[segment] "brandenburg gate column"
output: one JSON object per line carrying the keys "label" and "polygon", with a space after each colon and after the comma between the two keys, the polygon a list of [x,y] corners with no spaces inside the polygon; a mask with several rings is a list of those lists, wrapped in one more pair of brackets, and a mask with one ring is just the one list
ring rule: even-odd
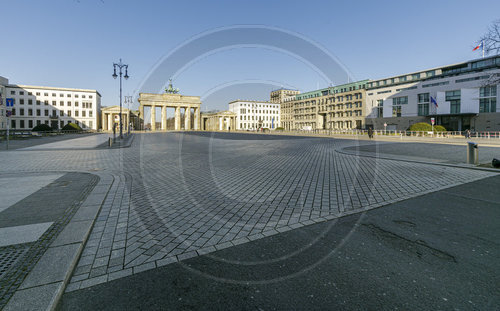
{"label": "brandenburg gate column", "polygon": [[156,112],[155,110],[156,106],[152,105],[151,108],[151,130],[154,131],[156,130]]}
{"label": "brandenburg gate column", "polygon": [[177,131],[181,129],[181,121],[180,108],[178,105],[175,109],[175,130]]}
{"label": "brandenburg gate column", "polygon": [[162,106],[161,109],[161,130],[166,130],[166,119],[167,119],[166,115],[166,111],[167,107],[166,106]]}
{"label": "brandenburg gate column", "polygon": [[114,124],[112,118],[112,113],[108,113],[107,116],[107,124],[108,130],[112,131],[113,129]]}
{"label": "brandenburg gate column", "polygon": [[[141,104],[140,103],[139,110],[139,129],[144,129],[145,122],[144,117],[144,106]],[[140,120],[142,119],[142,126]]]}
{"label": "brandenburg gate column", "polygon": [[102,127],[103,131],[107,131],[108,129],[107,119],[106,114],[105,112],[102,112],[102,119],[101,117],[102,123]]}
{"label": "brandenburg gate column", "polygon": [[194,130],[199,130],[200,128],[200,108],[198,107],[199,108],[194,108]]}
{"label": "brandenburg gate column", "polygon": [[186,107],[185,110],[185,127],[184,125],[185,130],[191,130],[191,109],[190,107]]}

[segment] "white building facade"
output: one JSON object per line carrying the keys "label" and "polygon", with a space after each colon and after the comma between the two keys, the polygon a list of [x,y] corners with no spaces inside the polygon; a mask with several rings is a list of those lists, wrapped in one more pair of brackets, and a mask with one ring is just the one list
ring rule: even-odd
{"label": "white building facade", "polygon": [[46,124],[50,126],[55,130],[59,130],[66,125],[70,123],[75,123],[85,130],[98,130],[101,111],[101,95],[96,90],[65,88],[35,86],[6,84],[4,98],[12,98],[14,102],[12,111],[12,115],[9,119],[11,129],[18,130],[30,130],[37,125]]}
{"label": "white building facade", "polygon": [[237,100],[229,103],[229,111],[236,113],[236,130],[253,130],[263,128],[267,128],[273,130],[280,126],[280,104],[263,101]]}
{"label": "white building facade", "polygon": [[385,124],[387,130],[407,130],[412,124],[420,122],[430,123],[433,117],[437,125],[443,125],[448,131],[463,131],[467,129],[479,131],[500,131],[500,105],[497,105],[500,91],[498,84],[500,77],[500,56],[496,56],[462,63],[371,81],[367,83],[366,96],[367,117],[366,122],[367,126],[372,126],[376,129],[384,129]]}
{"label": "white building facade", "polygon": [[5,94],[5,87],[8,83],[8,79],[4,78],[5,77],[0,77],[0,130],[5,130],[7,127],[6,107],[6,103],[5,98],[6,98]]}

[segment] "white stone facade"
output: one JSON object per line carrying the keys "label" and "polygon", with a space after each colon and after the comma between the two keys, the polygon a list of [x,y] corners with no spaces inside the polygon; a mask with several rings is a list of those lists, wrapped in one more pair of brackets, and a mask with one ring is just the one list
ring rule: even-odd
{"label": "white stone facade", "polygon": [[261,128],[267,128],[273,130],[280,126],[280,103],[273,103],[265,101],[256,101],[238,100],[229,103],[229,111],[236,113],[236,130],[253,130]]}
{"label": "white stone facade", "polygon": [[37,125],[42,124],[46,124],[57,130],[69,123],[75,123],[81,126],[85,130],[98,130],[101,110],[101,95],[96,90],[64,88],[5,84],[4,99],[9,97],[14,99],[13,115],[9,118],[10,128],[16,130],[30,130]]}
{"label": "white stone facade", "polygon": [[[500,131],[500,110],[499,99],[500,89],[498,85],[489,83],[493,77],[499,80],[500,70],[500,57],[496,56],[453,65],[430,69],[383,79],[370,81],[366,91],[367,125],[372,125],[377,129],[384,129],[384,124],[387,124],[387,130],[407,130],[412,123],[423,122],[430,123],[430,118],[435,118],[436,123],[445,126],[448,130],[461,131],[468,129],[480,131]],[[437,106],[432,102],[431,98],[436,100]]]}

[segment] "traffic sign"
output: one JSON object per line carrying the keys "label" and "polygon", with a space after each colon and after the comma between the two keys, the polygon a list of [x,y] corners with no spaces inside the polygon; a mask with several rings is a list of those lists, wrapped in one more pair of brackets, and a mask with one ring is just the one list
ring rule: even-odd
{"label": "traffic sign", "polygon": [[6,116],[9,117],[12,115],[12,111],[8,110],[6,112]]}
{"label": "traffic sign", "polygon": [[14,99],[12,98],[6,98],[6,107],[13,107],[14,105]]}
{"label": "traffic sign", "polygon": [[387,127],[387,123],[384,123],[384,127]]}
{"label": "traffic sign", "polygon": [[434,125],[435,123],[435,119],[433,116],[431,119],[431,124]]}

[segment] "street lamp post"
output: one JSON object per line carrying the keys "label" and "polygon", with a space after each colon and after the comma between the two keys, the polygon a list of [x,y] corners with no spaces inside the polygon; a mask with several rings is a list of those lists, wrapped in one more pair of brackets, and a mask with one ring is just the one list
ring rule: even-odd
{"label": "street lamp post", "polygon": [[125,96],[125,103],[127,103],[128,115],[127,122],[128,120],[127,129],[128,134],[130,134],[131,126],[132,123],[130,119],[130,104],[133,103],[132,98],[132,96]]}
{"label": "street lamp post", "polygon": [[118,77],[116,73],[116,69],[118,66],[119,70],[120,82],[120,110],[119,119],[120,135],[120,139],[123,139],[123,135],[122,114],[122,68],[125,68],[125,73],[124,78],[127,79],[129,78],[128,73],[128,65],[123,63],[122,63],[122,62],[121,58],[119,63],[113,63],[114,70],[113,77],[115,79]]}

